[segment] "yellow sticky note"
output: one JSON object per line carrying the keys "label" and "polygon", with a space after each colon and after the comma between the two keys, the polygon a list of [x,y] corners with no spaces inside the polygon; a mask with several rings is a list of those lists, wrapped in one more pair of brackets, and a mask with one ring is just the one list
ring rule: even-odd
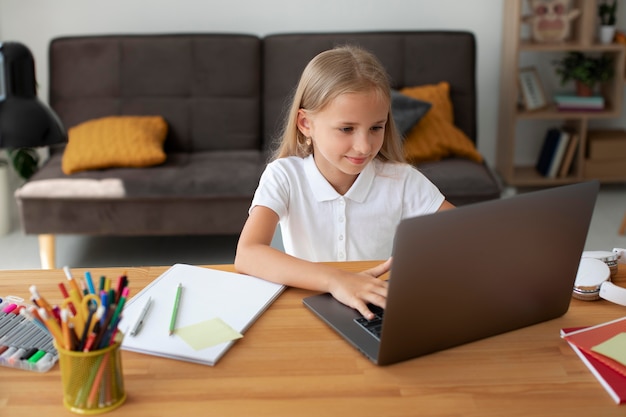
{"label": "yellow sticky note", "polygon": [[199,350],[214,346],[222,343],[242,338],[243,336],[219,318],[213,318],[196,324],[176,329],[175,334],[180,337],[195,350]]}
{"label": "yellow sticky note", "polygon": [[615,336],[609,339],[602,343],[597,345],[592,348],[593,351],[599,353],[625,365],[626,365],[626,333],[620,333]]}

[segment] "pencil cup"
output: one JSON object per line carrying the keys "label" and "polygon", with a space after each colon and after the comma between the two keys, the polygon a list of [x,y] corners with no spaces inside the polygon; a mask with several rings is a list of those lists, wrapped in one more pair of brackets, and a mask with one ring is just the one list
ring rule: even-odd
{"label": "pencil cup", "polygon": [[54,343],[58,352],[63,388],[63,403],[71,411],[79,414],[88,415],[103,413],[110,411],[122,405],[126,398],[126,394],[124,389],[120,349],[122,337],[118,337],[111,346],[99,350],[87,352],[72,351],[61,348]]}

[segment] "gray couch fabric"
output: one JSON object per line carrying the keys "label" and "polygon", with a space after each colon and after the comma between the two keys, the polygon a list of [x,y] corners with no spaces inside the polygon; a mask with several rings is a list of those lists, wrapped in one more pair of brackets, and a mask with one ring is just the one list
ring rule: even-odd
{"label": "gray couch fabric", "polygon": [[[120,178],[124,185],[124,197],[104,198],[17,196],[24,232],[34,234],[154,235],[183,235],[238,234],[242,228],[252,196],[281,126],[285,110],[303,68],[315,54],[339,44],[354,43],[373,51],[386,67],[393,81],[394,88],[446,81],[450,83],[456,125],[477,142],[475,66],[476,46],[472,33],[443,31],[398,32],[279,34],[263,38],[241,34],[120,35],[58,38],[50,43],[50,103],[67,128],[90,119],[113,115],[162,115],[168,123],[169,130],[165,145],[168,160],[162,165],[144,168],[116,168],[81,172],[68,176],[61,172],[62,146],[53,148],[50,159],[30,181],[60,178]],[[487,165],[457,158],[418,165],[454,205],[460,205],[498,198],[501,189]]]}

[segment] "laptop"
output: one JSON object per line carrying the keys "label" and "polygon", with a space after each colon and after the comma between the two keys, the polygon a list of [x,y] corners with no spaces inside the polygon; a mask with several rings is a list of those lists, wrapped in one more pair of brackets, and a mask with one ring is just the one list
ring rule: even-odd
{"label": "laptop", "polygon": [[367,321],[357,311],[338,302],[329,293],[306,297],[302,303],[377,365],[389,365],[559,317],[568,310],[579,263],[584,247],[599,187],[597,180],[521,194],[512,197],[464,206],[452,210],[406,219],[398,225],[393,245],[393,262],[389,277],[388,297],[383,318],[373,324],[381,331],[378,337],[366,329]]}

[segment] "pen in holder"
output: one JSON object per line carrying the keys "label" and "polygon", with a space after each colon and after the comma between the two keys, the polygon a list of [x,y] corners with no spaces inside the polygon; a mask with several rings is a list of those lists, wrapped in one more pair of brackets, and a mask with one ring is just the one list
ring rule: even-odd
{"label": "pen in holder", "polygon": [[55,341],[55,346],[59,354],[59,360],[63,389],[63,403],[72,412],[87,415],[103,413],[114,409],[122,405],[126,398],[126,393],[124,388],[120,350],[123,336],[119,331],[116,335],[114,343],[102,349],[87,352],[67,350],[60,346]]}

